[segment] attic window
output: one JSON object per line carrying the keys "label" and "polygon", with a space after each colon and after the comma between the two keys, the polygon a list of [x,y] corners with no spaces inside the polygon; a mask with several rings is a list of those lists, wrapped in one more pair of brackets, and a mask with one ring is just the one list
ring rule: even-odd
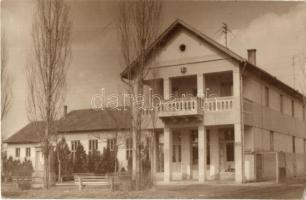
{"label": "attic window", "polygon": [[181,44],[179,47],[180,51],[183,52],[185,51],[186,47],[186,45],[185,44]]}

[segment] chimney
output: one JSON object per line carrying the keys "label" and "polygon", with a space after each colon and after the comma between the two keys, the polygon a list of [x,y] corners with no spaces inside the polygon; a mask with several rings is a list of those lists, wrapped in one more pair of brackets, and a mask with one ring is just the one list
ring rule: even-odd
{"label": "chimney", "polygon": [[256,49],[250,49],[246,50],[248,51],[248,60],[251,64],[256,65]]}
{"label": "chimney", "polygon": [[68,108],[67,105],[64,105],[63,110],[63,117],[66,117]]}

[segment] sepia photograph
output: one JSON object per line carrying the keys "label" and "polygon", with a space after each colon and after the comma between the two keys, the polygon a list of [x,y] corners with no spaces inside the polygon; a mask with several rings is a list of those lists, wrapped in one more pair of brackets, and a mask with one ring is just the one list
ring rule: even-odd
{"label": "sepia photograph", "polygon": [[10,199],[296,199],[306,200],[306,2],[298,1],[137,0],[0,0],[1,6],[1,190],[1,198]]}

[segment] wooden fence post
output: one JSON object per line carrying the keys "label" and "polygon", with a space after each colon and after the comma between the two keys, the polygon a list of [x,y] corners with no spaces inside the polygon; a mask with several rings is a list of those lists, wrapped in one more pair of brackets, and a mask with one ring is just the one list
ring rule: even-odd
{"label": "wooden fence post", "polygon": [[111,179],[111,191],[114,191],[114,176],[112,176]]}
{"label": "wooden fence post", "polygon": [[81,192],[82,188],[82,179],[83,178],[79,177],[79,189]]}

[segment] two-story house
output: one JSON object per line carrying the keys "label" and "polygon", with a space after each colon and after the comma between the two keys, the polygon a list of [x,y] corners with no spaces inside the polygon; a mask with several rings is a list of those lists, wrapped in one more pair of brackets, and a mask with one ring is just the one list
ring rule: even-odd
{"label": "two-story house", "polygon": [[[150,118],[153,111],[156,123],[142,127],[148,131],[155,129],[154,170],[155,180],[168,183],[174,181],[196,180],[202,182],[209,180],[230,180],[240,183],[247,181],[252,181],[270,179],[278,179],[283,177],[298,176],[306,174],[306,138],[305,97],[297,91],[263,70],[256,66],[256,49],[248,50],[248,59],[243,58],[182,21],[178,20],[167,28],[145,52],[145,65],[149,72],[145,78],[146,86],[163,99],[160,105],[152,111],[146,111],[144,117]],[[137,72],[137,59],[132,65],[121,73],[122,78],[127,79],[130,72],[133,77]]]}

